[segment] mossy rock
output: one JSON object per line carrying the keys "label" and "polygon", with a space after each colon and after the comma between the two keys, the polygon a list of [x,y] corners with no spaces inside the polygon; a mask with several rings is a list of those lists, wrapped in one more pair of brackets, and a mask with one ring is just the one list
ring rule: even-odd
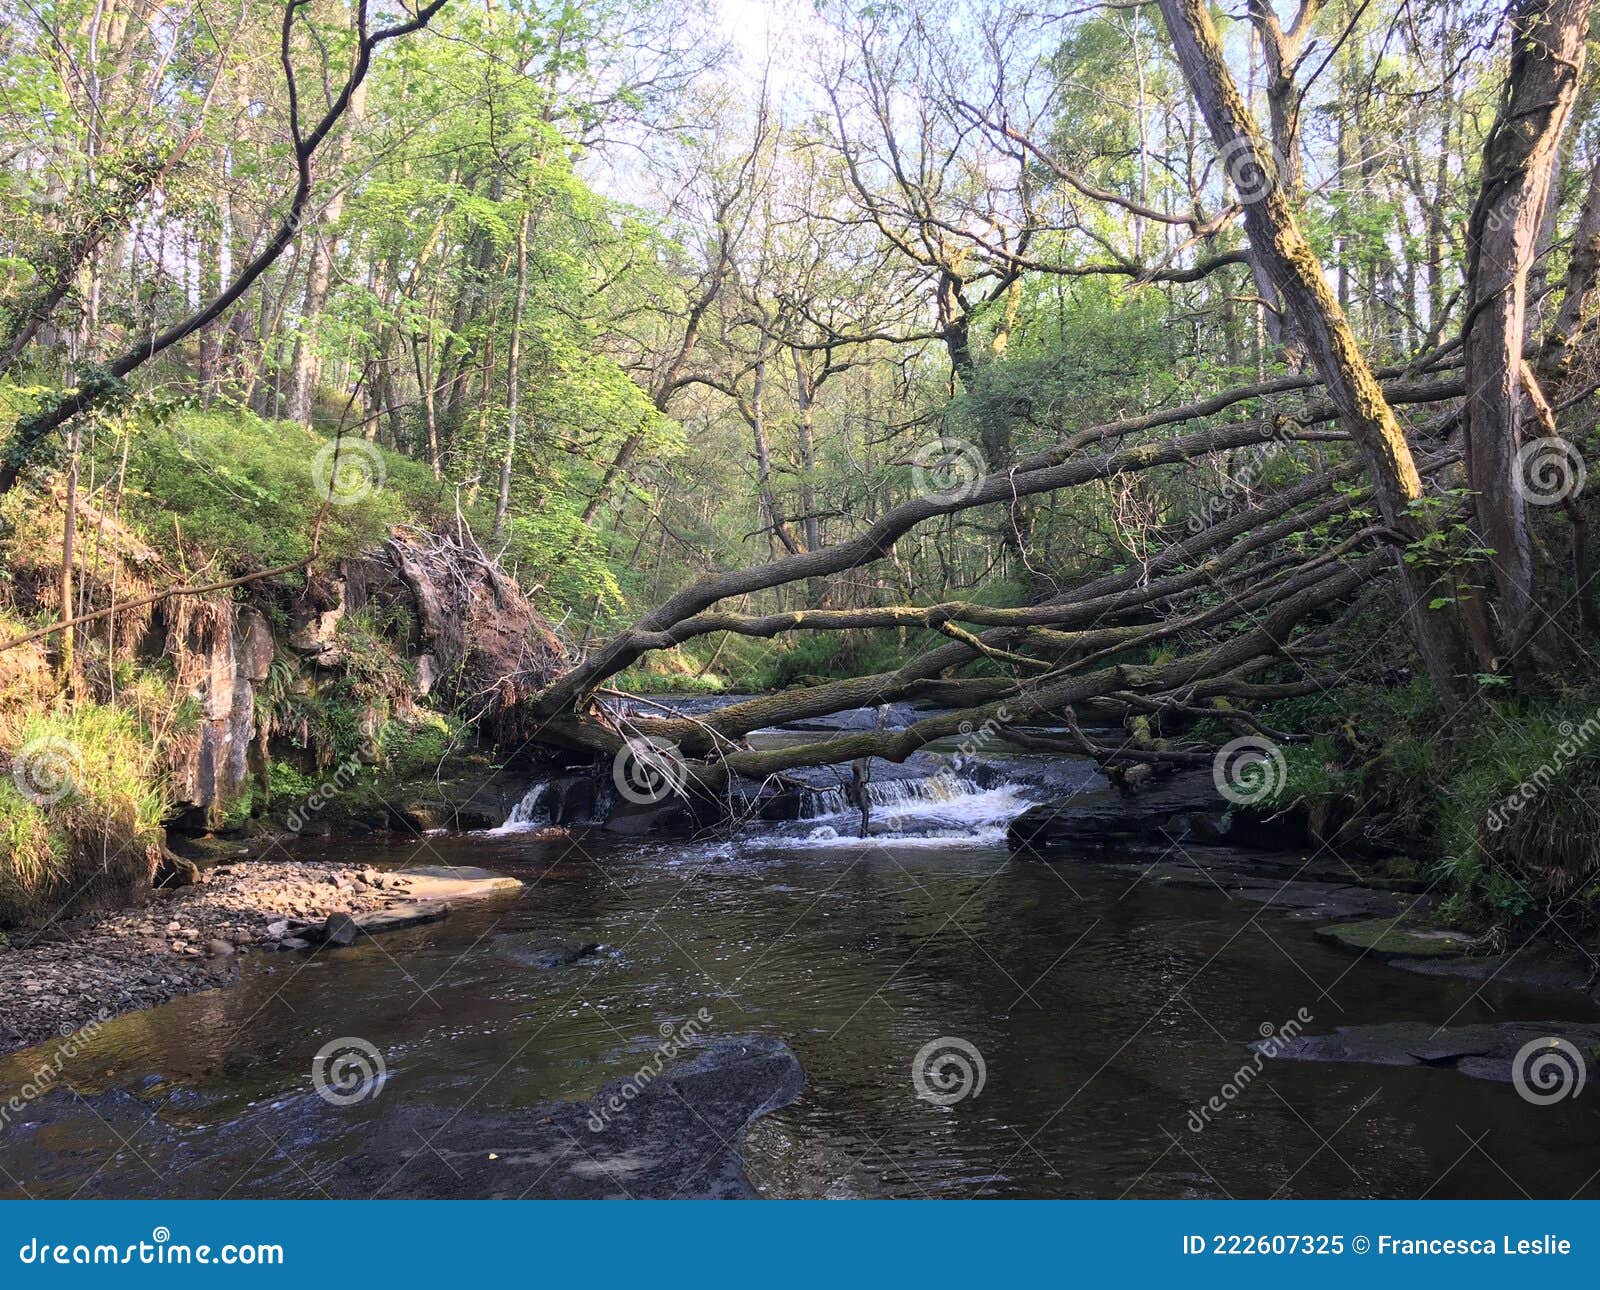
{"label": "mossy rock", "polygon": [[1471,952],[1474,943],[1470,937],[1449,929],[1403,925],[1388,917],[1338,924],[1317,929],[1316,936],[1359,952],[1381,958],[1424,958],[1431,959],[1461,957]]}

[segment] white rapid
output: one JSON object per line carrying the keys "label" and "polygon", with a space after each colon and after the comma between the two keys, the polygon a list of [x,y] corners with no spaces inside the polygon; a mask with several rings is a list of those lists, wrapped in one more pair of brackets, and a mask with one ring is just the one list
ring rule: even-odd
{"label": "white rapid", "polygon": [[[802,790],[794,807],[797,818],[748,825],[745,844],[756,848],[833,847],[872,845],[972,847],[1003,845],[1008,823],[1038,799],[1036,790],[1012,781],[986,785],[947,768],[931,775],[879,780],[868,784],[869,837],[860,838],[860,814],[843,784]],[[495,833],[509,834],[533,831],[559,821],[581,825],[594,822],[595,793],[581,791],[572,776],[531,785]]]}
{"label": "white rapid", "polygon": [[884,781],[868,785],[869,838],[860,838],[860,814],[842,787],[820,790],[808,801],[802,822],[810,826],[804,833],[790,830],[769,840],[773,846],[836,847],[878,844],[900,846],[991,846],[1004,844],[1007,824],[1035,801],[1020,784],[1006,783],[988,788],[947,770],[926,778]]}

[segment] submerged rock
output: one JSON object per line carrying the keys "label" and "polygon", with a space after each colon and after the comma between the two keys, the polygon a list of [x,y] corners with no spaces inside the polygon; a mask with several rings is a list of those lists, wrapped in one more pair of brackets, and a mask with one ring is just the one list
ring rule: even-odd
{"label": "submerged rock", "polygon": [[598,942],[577,943],[552,942],[532,945],[514,944],[502,948],[500,952],[515,962],[540,969],[550,969],[573,964],[600,954],[604,947]]}
{"label": "submerged rock", "polygon": [[648,1076],[649,1062],[639,1072],[608,1084],[590,1103],[544,1103],[519,1112],[497,1115],[421,1110],[385,1118],[356,1154],[341,1161],[323,1181],[332,1195],[372,1196],[374,1180],[386,1180],[383,1197],[597,1199],[606,1197],[736,1199],[755,1195],[744,1173],[739,1143],[757,1117],[794,1102],[805,1082],[798,1058],[783,1041],[759,1035],[714,1040],[690,1059]]}
{"label": "submerged rock", "polygon": [[[550,1101],[488,1110],[477,1104],[434,1106],[422,1100],[378,1095],[356,1107],[330,1105],[309,1087],[219,1127],[200,1154],[185,1147],[186,1128],[151,1113],[148,1101],[119,1089],[87,1097],[105,1123],[139,1136],[140,1155],[162,1166],[131,1173],[98,1170],[80,1189],[85,1197],[155,1198],[204,1196],[234,1186],[236,1180],[217,1170],[218,1153],[238,1161],[240,1177],[261,1161],[261,1135],[304,1146],[329,1140],[349,1144],[331,1160],[285,1172],[282,1189],[319,1198],[533,1198],[537,1199],[670,1198],[728,1199],[753,1197],[741,1155],[742,1138],[756,1118],[794,1102],[804,1083],[801,1065],[789,1046],[772,1036],[750,1035],[708,1039],[686,1059],[660,1061],[638,1052],[617,1067],[629,1073],[609,1083],[589,1102]],[[51,1121],[84,1115],[81,1099],[59,1090],[33,1104],[28,1133],[48,1132]],[[7,1194],[9,1182],[0,1174],[0,1194]]]}
{"label": "submerged rock", "polygon": [[1402,1022],[1365,1026],[1343,1027],[1328,1035],[1301,1035],[1291,1039],[1281,1037],[1255,1042],[1250,1047],[1276,1059],[1400,1066],[1426,1066],[1447,1067],[1474,1078],[1511,1082],[1519,1055],[1525,1064],[1559,1042],[1578,1054],[1580,1062],[1600,1048],[1600,1024],[1563,1021],[1514,1022],[1443,1028],[1424,1022]]}

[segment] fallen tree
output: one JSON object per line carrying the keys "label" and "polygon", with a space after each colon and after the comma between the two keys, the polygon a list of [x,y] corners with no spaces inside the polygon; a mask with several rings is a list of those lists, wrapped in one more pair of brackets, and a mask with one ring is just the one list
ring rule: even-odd
{"label": "fallen tree", "polygon": [[[1126,751],[1082,734],[1077,709],[1102,718],[1216,715],[1236,729],[1260,728],[1251,716],[1224,706],[1320,690],[1343,679],[1324,664],[1334,623],[1367,597],[1387,596],[1410,646],[1399,667],[1418,663],[1440,696],[1462,695],[1476,685],[1467,640],[1482,671],[1501,667],[1486,615],[1483,552],[1472,535],[1500,529],[1490,510],[1524,512],[1518,462],[1500,453],[1493,488],[1462,475],[1462,450],[1482,442],[1487,370],[1499,364],[1498,388],[1527,392],[1543,435],[1555,436],[1558,416],[1583,404],[1591,391],[1562,390],[1559,401],[1541,396],[1529,364],[1566,372],[1594,282],[1593,219],[1586,204],[1556,320],[1542,344],[1520,333],[1532,235],[1503,238],[1492,247],[1496,282],[1482,284],[1459,338],[1382,369],[1364,353],[1303,231],[1297,133],[1275,117],[1270,143],[1235,85],[1209,14],[1199,0],[1162,0],[1160,7],[1186,80],[1239,193],[1251,264],[1284,311],[1285,331],[1310,367],[1187,403],[1085,427],[1061,427],[1056,442],[949,492],[928,493],[889,507],[847,539],[703,578],[682,589],[558,676],[535,700],[540,737],[603,755],[621,755],[641,737],[678,748],[698,785],[871,756],[902,760],[929,742],[986,725],[1004,730],[1044,718],[1068,724],[1072,746],[1106,761]],[[985,506],[1013,523],[1021,500],[1159,478],[1181,495],[1194,467],[1268,449],[1290,454],[1299,479],[1155,523],[1146,555],[1019,604],[989,605],[970,600],[830,606],[815,593],[844,575],[894,558],[896,544],[926,525]],[[718,632],[750,637],[845,631],[892,631],[926,637],[895,669],[736,702],[703,717],[626,714],[607,701],[606,685],[648,654]],[[1517,169],[1526,152],[1545,156],[1565,125],[1573,68],[1546,49],[1542,11],[1557,9],[1564,41],[1588,8],[1582,1],[1528,3],[1511,32],[1515,49],[1475,227],[1498,234],[1484,214],[1515,181],[1521,206],[1543,209],[1543,178]],[[952,705],[901,730],[876,730],[758,751],[746,737],[762,728],[906,698]],[[1540,118],[1535,138],[1512,137],[1520,102],[1539,100],[1548,80],[1564,100]],[[805,587],[809,607],[735,612],[727,602]],[[1589,572],[1581,508],[1566,507],[1582,604]],[[1295,69],[1286,58],[1274,70],[1274,110],[1293,100]],[[969,119],[1016,145],[1003,113],[968,112]],[[1301,444],[1347,443],[1355,450],[1312,462]],[[1535,616],[1522,591],[1494,607],[1499,615]],[[1515,300],[1495,295],[1500,279],[1518,284]],[[1519,624],[1519,640],[1538,635],[1532,621]],[[1048,167],[1051,159],[1029,142],[1027,152]]]}

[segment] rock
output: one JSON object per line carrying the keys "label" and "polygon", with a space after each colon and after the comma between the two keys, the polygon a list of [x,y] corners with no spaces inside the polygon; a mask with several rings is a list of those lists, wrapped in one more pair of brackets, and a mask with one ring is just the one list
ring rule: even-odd
{"label": "rock", "polygon": [[1550,1021],[1493,1023],[1442,1029],[1428,1022],[1402,1022],[1338,1028],[1333,1034],[1259,1040],[1250,1046],[1279,1059],[1398,1066],[1430,1066],[1451,1068],[1474,1078],[1507,1082],[1512,1079],[1514,1058],[1528,1045],[1538,1045],[1541,1040],[1558,1039],[1578,1050],[1580,1057],[1600,1047],[1600,1025],[1590,1022]]}
{"label": "rock", "polygon": [[321,929],[321,940],[324,945],[336,947],[346,947],[354,945],[360,933],[360,927],[348,914],[334,913],[328,916]]}
{"label": "rock", "polygon": [[[1504,985],[1522,985],[1545,989],[1571,990],[1589,993],[1598,979],[1588,956],[1575,946],[1525,945],[1514,953],[1487,956],[1423,958],[1401,957],[1389,960],[1391,966],[1421,975],[1455,977]],[[1590,997],[1600,1005],[1600,991]]]}
{"label": "rock", "polygon": [[430,902],[399,906],[392,910],[363,914],[354,919],[362,934],[372,935],[440,921],[450,913],[450,905],[438,902]]}
{"label": "rock", "polygon": [[219,938],[214,938],[209,942],[208,951],[213,957],[232,957],[235,953],[235,946],[229,941]]}
{"label": "rock", "polygon": [[158,888],[171,889],[197,885],[204,881],[202,870],[196,863],[164,849],[157,865],[152,884]]}
{"label": "rock", "polygon": [[1008,844],[1014,852],[1039,856],[1076,855],[1091,856],[1143,847],[1156,847],[1165,852],[1176,843],[1216,844],[1229,840],[1228,804],[1218,793],[1209,776],[1178,776],[1131,798],[1114,789],[1089,789],[1030,808],[1013,820],[1008,830]]}
{"label": "rock", "polygon": [[[318,1177],[333,1196],[371,1195],[372,1178],[392,1179],[386,1193],[402,1198],[518,1197],[577,1199],[627,1195],[639,1198],[750,1198],[756,1195],[743,1171],[739,1144],[756,1118],[794,1102],[805,1083],[800,1063],[788,1046],[773,1037],[750,1035],[707,1040],[692,1056],[675,1061],[647,1084],[632,1075],[612,1081],[589,1103],[546,1102],[505,1114],[474,1108],[436,1109],[418,1105],[404,1117],[380,1117]],[[438,1143],[438,1152],[417,1152],[417,1135]]]}
{"label": "rock", "polygon": [[244,606],[239,609],[235,623],[236,653],[239,674],[250,682],[259,684],[268,678],[274,654],[274,649],[270,627],[264,615],[252,607]]}
{"label": "rock", "polygon": [[272,940],[280,939],[288,933],[288,920],[278,919],[269,923],[265,930],[265,936]]}
{"label": "rock", "polygon": [[517,962],[540,969],[548,969],[569,965],[598,954],[602,948],[599,943],[567,944],[559,943],[532,946],[514,945],[505,950],[506,956]]}
{"label": "rock", "polygon": [[309,940],[296,936],[288,936],[276,941],[274,948],[279,951],[289,952],[306,950],[312,948],[312,944]]}
{"label": "rock", "polygon": [[1431,959],[1466,956],[1475,947],[1472,938],[1448,929],[1421,927],[1399,923],[1393,918],[1377,918],[1358,922],[1337,924],[1317,929],[1315,934],[1319,938],[1380,959]]}

